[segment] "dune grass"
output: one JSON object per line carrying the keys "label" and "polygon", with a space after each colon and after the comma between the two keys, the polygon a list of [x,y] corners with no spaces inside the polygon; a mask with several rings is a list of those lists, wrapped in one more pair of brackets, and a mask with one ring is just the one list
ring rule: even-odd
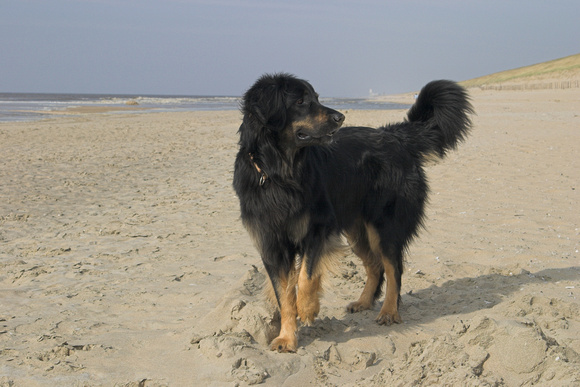
{"label": "dune grass", "polygon": [[532,80],[546,78],[562,78],[573,74],[577,75],[580,74],[580,54],[576,54],[570,56],[541,63],[523,67],[496,73],[460,82],[460,84],[466,87],[476,87],[484,85],[503,83],[512,83],[525,82]]}

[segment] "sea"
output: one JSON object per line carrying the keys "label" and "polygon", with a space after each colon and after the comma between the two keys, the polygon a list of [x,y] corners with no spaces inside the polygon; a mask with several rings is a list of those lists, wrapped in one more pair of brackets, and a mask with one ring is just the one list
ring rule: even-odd
{"label": "sea", "polygon": [[[109,111],[108,114],[115,114],[163,112],[201,111],[224,110],[238,110],[241,97],[229,96],[202,96],[166,95],[78,94],[24,93],[0,93],[0,122],[29,121],[35,121],[58,116],[60,112],[70,117],[71,113],[65,111],[70,108],[91,106],[112,107],[124,107],[122,110]],[[355,109],[375,110],[380,109],[407,109],[411,105],[407,105],[362,98],[319,98],[322,104],[340,111]]]}

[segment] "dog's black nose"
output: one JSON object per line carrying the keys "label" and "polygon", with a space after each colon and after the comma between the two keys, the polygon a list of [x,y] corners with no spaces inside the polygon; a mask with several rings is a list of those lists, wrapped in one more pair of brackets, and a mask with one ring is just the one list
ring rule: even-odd
{"label": "dog's black nose", "polygon": [[333,114],[332,117],[334,121],[338,124],[342,124],[343,121],[344,123],[345,117],[343,114],[336,112],[338,113]]}

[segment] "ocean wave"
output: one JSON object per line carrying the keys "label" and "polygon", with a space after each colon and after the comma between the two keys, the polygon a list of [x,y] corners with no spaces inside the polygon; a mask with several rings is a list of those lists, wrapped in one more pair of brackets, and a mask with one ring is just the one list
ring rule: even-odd
{"label": "ocean wave", "polygon": [[[241,98],[234,96],[220,96],[142,95],[62,94],[11,93],[0,93],[0,121],[17,120],[21,115],[25,121],[32,117],[38,119],[38,112],[55,112],[81,106],[111,106],[115,107],[133,105],[149,109],[149,111],[189,111],[212,110],[235,110],[239,109]],[[404,109],[410,106],[364,99],[350,98],[321,98],[322,103],[337,110],[360,109]]]}

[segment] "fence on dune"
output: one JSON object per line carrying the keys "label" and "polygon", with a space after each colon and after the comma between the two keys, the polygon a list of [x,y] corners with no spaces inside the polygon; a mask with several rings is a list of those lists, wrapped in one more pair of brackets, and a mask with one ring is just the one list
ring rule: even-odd
{"label": "fence on dune", "polygon": [[576,88],[580,87],[580,80],[571,80],[567,81],[548,82],[540,83],[513,84],[495,84],[483,85],[477,86],[482,90],[534,90],[557,89],[565,89]]}

